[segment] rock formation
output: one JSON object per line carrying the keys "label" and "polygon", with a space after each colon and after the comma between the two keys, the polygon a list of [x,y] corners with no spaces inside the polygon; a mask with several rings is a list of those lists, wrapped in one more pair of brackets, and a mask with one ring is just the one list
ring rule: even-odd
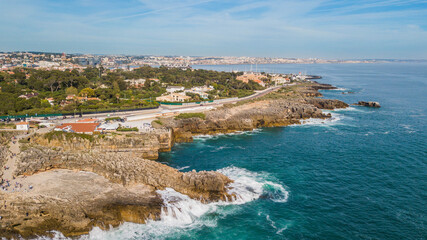
{"label": "rock formation", "polygon": [[66,151],[97,150],[101,150],[105,152],[131,152],[145,159],[158,159],[158,152],[170,151],[172,144],[172,132],[167,129],[158,129],[152,132],[148,133],[114,134],[115,135],[95,135],[88,137],[78,134],[69,134],[61,132],[54,132],[40,136],[41,135],[36,135],[30,138],[31,143],[43,146],[60,149]]}
{"label": "rock formation", "polygon": [[359,101],[359,102],[352,105],[356,105],[370,107],[379,108],[381,107],[379,103],[380,102],[375,102],[371,101],[367,102],[363,101]]}
{"label": "rock formation", "polygon": [[338,100],[321,99],[313,98],[305,98],[290,101],[289,99],[279,99],[258,101],[234,107],[232,106],[206,112],[206,119],[197,118],[183,119],[162,119],[163,125],[173,129],[174,142],[191,142],[193,135],[200,135],[224,133],[229,133],[237,131],[249,131],[261,127],[287,126],[287,125],[300,123],[300,119],[315,118],[330,118],[330,114],[325,114],[319,109],[331,109],[348,107],[348,105]]}
{"label": "rock formation", "polygon": [[196,199],[207,201],[214,201],[230,199],[226,191],[226,185],[232,181],[218,172],[190,172],[184,173],[158,162],[143,159],[131,153],[102,152],[94,150],[88,151],[66,151],[37,146],[29,148],[19,154],[16,176],[28,176],[21,181],[31,181],[33,189],[11,193],[0,192],[0,225],[2,230],[8,234],[1,236],[14,236],[19,235],[29,237],[52,230],[58,230],[67,236],[77,235],[86,233],[94,226],[106,227],[110,226],[117,226],[125,221],[143,223],[148,219],[158,219],[162,204],[161,200],[155,190],[164,189],[168,187]]}

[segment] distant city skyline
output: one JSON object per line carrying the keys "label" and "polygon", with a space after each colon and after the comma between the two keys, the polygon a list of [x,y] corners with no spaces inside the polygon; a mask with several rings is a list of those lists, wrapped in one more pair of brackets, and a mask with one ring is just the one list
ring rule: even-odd
{"label": "distant city skyline", "polygon": [[2,34],[0,45],[0,52],[21,51],[32,51],[103,54],[195,56],[235,56],[341,59],[427,59],[427,1],[398,1],[394,0],[382,1],[363,0],[359,1],[344,0],[340,1],[333,0],[282,1],[238,0],[234,1],[216,0],[199,1],[185,0],[180,1],[164,0],[151,1],[147,0],[104,1],[96,0],[57,1],[49,0],[20,0],[12,1],[0,0],[0,30]]}

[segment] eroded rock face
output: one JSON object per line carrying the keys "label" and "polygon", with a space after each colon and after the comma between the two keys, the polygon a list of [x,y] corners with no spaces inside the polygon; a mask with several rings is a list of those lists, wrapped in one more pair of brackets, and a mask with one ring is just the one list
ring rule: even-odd
{"label": "eroded rock face", "polygon": [[159,129],[151,133],[124,134],[93,136],[89,139],[85,138],[80,138],[77,136],[67,139],[66,134],[61,135],[61,134],[52,135],[48,138],[44,135],[30,138],[31,142],[37,145],[57,148],[66,151],[97,150],[101,150],[105,152],[131,152],[145,159],[158,159],[158,152],[170,151],[172,144],[172,132],[166,129]]}
{"label": "eroded rock face", "polygon": [[92,172],[102,176],[114,183],[118,183],[127,186],[138,184],[144,184],[152,187],[155,189],[162,189],[169,187],[174,189],[193,198],[204,199],[207,201],[213,201],[223,199],[226,194],[225,186],[232,181],[218,172],[197,172],[183,173],[173,168],[157,162],[140,158],[131,153],[119,153],[107,152],[107,153],[95,151],[74,153],[74,152],[52,150],[48,148],[39,147],[28,149],[20,154],[16,175],[31,175],[41,171],[46,171],[50,169],[62,169],[79,170]]}
{"label": "eroded rock face", "polygon": [[154,191],[152,187],[144,185],[125,186],[116,183],[112,183],[105,178],[93,173],[85,172],[76,172],[68,170],[55,170],[37,174],[29,177],[32,183],[33,190],[10,193],[0,192],[0,221],[1,237],[14,237],[21,236],[27,238],[37,235],[44,235],[49,231],[56,230],[61,232],[66,236],[74,236],[88,233],[95,225],[106,230],[110,226],[115,227],[126,221],[130,222],[143,223],[148,219],[159,219],[162,204],[162,200]]}
{"label": "eroded rock face", "polygon": [[154,161],[143,159],[131,153],[103,152],[94,150],[88,151],[66,151],[38,146],[29,148],[19,154],[15,176],[28,176],[21,180],[32,184],[32,189],[15,192],[0,192],[0,222],[1,230],[6,233],[0,236],[18,236],[30,237],[36,234],[45,235],[47,231],[57,230],[68,236],[84,234],[95,226],[106,228],[110,226],[117,226],[125,221],[129,222],[144,223],[148,219],[159,219],[162,202],[155,190],[162,190],[166,188],[172,188],[195,199],[199,199],[206,202],[224,200],[231,197],[226,191],[226,185],[232,181],[221,173],[205,171],[184,173],[163,164]]}

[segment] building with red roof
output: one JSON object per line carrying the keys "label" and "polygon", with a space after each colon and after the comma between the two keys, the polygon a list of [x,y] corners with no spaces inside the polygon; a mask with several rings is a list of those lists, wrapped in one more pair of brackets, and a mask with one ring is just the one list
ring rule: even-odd
{"label": "building with red roof", "polygon": [[101,123],[65,123],[61,125],[54,128],[55,131],[60,131],[78,133],[89,134],[93,134],[93,133],[97,128],[100,124]]}

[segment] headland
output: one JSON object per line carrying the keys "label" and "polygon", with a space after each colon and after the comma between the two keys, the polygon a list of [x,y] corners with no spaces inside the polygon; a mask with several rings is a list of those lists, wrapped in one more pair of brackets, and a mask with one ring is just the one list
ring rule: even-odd
{"label": "headland", "polygon": [[200,171],[181,172],[173,168],[155,161],[160,152],[169,151],[175,143],[192,141],[195,135],[230,133],[238,131],[249,131],[257,128],[283,126],[299,124],[301,120],[311,118],[331,118],[330,114],[323,113],[322,109],[346,108],[348,104],[338,100],[323,99],[319,89],[334,89],[334,86],[312,82],[303,82],[276,88],[267,94],[233,103],[225,104],[198,112],[190,112],[161,117],[152,122],[152,131],[139,133],[121,132],[88,135],[58,131],[45,132],[37,131],[28,134],[17,131],[1,132],[0,156],[2,183],[0,193],[0,227],[2,231],[2,237],[11,238],[20,236],[26,238],[48,234],[55,229],[66,236],[75,236],[86,234],[94,227],[105,229],[116,227],[125,222],[143,223],[153,220],[159,220],[165,208],[158,191],[171,188],[180,193],[202,202],[233,201],[237,196],[230,191],[233,180],[218,172],[210,171]]}

